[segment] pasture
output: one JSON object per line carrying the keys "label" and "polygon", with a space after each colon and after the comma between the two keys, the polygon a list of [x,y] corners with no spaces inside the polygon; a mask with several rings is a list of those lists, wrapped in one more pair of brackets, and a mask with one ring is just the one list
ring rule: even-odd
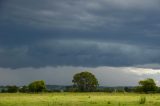
{"label": "pasture", "polygon": [[6,93],[1,93],[0,96],[0,106],[160,106],[160,94],[143,94],[125,93],[49,93],[31,94],[16,93],[12,94]]}

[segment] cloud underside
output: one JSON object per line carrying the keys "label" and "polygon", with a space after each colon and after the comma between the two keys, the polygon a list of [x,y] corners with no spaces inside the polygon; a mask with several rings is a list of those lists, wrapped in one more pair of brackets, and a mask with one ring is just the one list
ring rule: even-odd
{"label": "cloud underside", "polygon": [[159,62],[160,62],[159,58],[160,50],[156,48],[141,47],[141,46],[122,43],[112,42],[101,42],[89,40],[85,41],[86,40],[61,40],[49,39],[51,40],[46,40],[29,45],[21,45],[8,47],[4,47],[0,48],[0,66],[3,67],[19,68],[22,67],[35,67],[56,66],[77,66],[88,67],[109,66],[119,67],[128,66],[143,67],[143,66],[147,68],[147,64],[149,69],[150,68],[159,68]]}
{"label": "cloud underside", "polygon": [[1,0],[0,3],[0,59],[0,85],[13,84],[17,84],[21,85],[26,84],[34,80],[45,80],[49,84],[61,84],[70,85],[74,74],[81,71],[87,70],[95,74],[99,80],[101,85],[111,86],[128,85],[137,85],[138,80],[150,77],[155,79],[159,85],[158,78],[160,66],[160,23],[160,1],[158,0],[37,0],[39,1],[31,0]]}
{"label": "cloud underside", "polygon": [[0,22],[1,22],[0,29],[0,67],[9,68],[38,67],[53,66],[69,66],[92,67],[106,66],[117,67],[136,67],[155,68],[159,68],[160,58],[159,40],[160,40],[159,32],[160,24],[160,15],[158,15],[160,10],[159,6],[160,2],[157,0],[120,0],[83,0],[79,1],[75,0],[41,0],[37,1],[29,0],[13,0],[15,1],[2,0],[0,6],[1,6],[0,15],[1,13]]}

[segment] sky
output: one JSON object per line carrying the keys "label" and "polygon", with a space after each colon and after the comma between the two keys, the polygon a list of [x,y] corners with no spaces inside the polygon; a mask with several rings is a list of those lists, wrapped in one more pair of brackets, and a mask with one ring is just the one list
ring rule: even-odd
{"label": "sky", "polygon": [[0,85],[22,85],[27,84],[35,80],[45,80],[47,84],[60,85],[71,85],[73,76],[76,73],[84,71],[88,71],[93,73],[99,81],[100,85],[109,86],[134,86],[138,84],[138,81],[147,78],[154,78],[156,82],[160,86],[160,42],[160,1],[158,0],[37,0],[0,0]]}

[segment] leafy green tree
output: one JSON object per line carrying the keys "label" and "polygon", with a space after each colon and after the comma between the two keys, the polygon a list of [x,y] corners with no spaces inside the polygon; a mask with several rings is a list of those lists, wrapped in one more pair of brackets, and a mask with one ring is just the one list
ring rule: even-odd
{"label": "leafy green tree", "polygon": [[18,87],[14,85],[15,86],[7,86],[7,92],[11,93],[15,93],[18,92],[19,88]]}
{"label": "leafy green tree", "polygon": [[46,90],[46,85],[44,81],[42,80],[38,81],[35,81],[29,84],[28,88],[30,92],[41,92]]}
{"label": "leafy green tree", "polygon": [[1,93],[6,93],[8,91],[3,88],[1,91]]}
{"label": "leafy green tree", "polygon": [[158,87],[156,85],[155,81],[153,79],[149,78],[144,80],[139,81],[139,86],[140,84],[139,88],[140,90],[146,93],[151,92],[155,92],[156,91]]}
{"label": "leafy green tree", "polygon": [[82,73],[78,73],[74,75],[72,82],[74,83],[74,87],[77,88],[78,91],[86,92],[95,91],[98,86],[98,81],[94,75],[92,73],[88,72],[80,72]]}

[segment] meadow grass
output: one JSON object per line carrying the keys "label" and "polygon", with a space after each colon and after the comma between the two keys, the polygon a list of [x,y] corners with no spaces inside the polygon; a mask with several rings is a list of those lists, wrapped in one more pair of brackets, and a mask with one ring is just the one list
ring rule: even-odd
{"label": "meadow grass", "polygon": [[49,93],[31,94],[16,93],[12,94],[6,93],[2,94],[1,92],[0,97],[0,106],[160,106],[160,94],[143,94],[125,93]]}

